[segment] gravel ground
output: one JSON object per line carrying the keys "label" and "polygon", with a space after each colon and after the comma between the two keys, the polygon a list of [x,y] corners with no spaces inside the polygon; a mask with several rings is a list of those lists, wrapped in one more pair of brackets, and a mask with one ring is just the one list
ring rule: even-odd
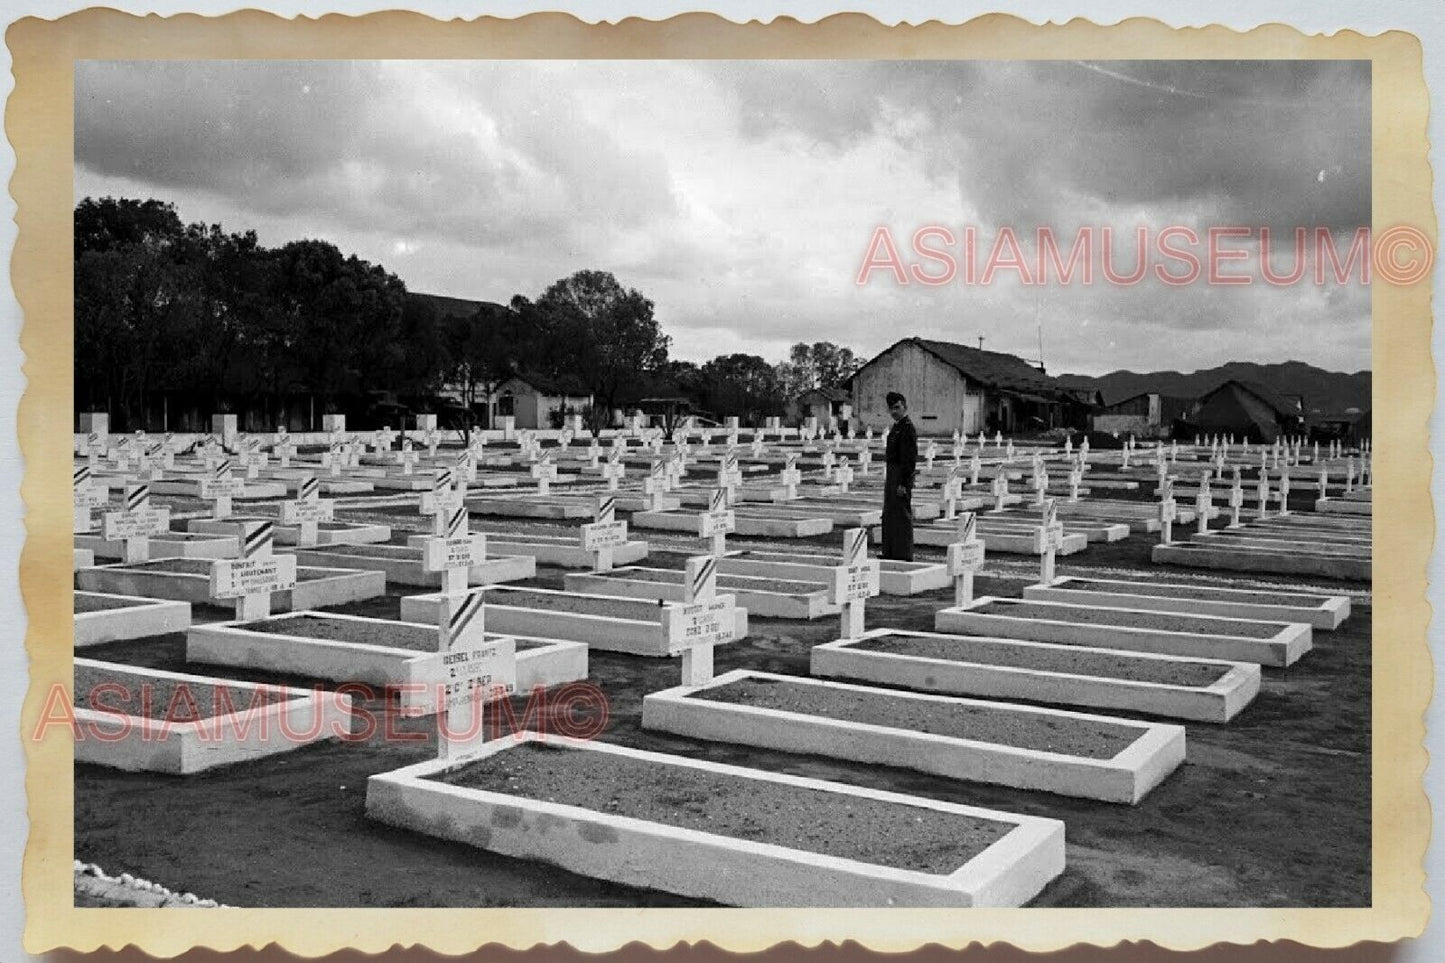
{"label": "gravel ground", "polygon": [[[768,592],[792,595],[808,595],[823,591],[825,587],[824,583],[810,582],[784,581],[754,577],[719,574],[716,578],[718,588],[724,590],[738,588],[759,592]],[[683,572],[644,568],[624,568],[611,573],[615,578],[656,583],[681,584]]]}
{"label": "gravel ground", "polygon": [[588,615],[607,616],[625,619],[652,621],[659,621],[661,607],[658,603],[642,600],[618,599],[593,596],[554,595],[515,589],[508,585],[504,591],[486,593],[486,601],[491,604]]}
{"label": "gravel ground", "polygon": [[76,592],[74,596],[74,612],[78,614],[127,608],[132,608],[145,604],[130,598],[119,598],[107,596],[100,594]]}
{"label": "gravel ground", "polygon": [[[346,643],[376,645],[427,652],[437,651],[439,635],[426,638],[415,632],[399,633],[384,625],[340,619],[328,619],[305,615],[292,618],[275,619],[244,624],[246,630],[260,633],[290,635]],[[519,639],[516,643],[517,650],[540,647],[545,643]]]}
{"label": "gravel ground", "polygon": [[1129,657],[1125,654],[1071,652],[1012,645],[959,636],[943,638],[902,634],[863,639],[850,647],[858,650],[987,665],[1031,669],[1097,677],[1118,678],[1169,685],[1207,687],[1229,671],[1228,667],[1180,660],[1167,661]]}
{"label": "gravel ground", "polygon": [[748,678],[692,693],[687,698],[783,711],[832,719],[922,732],[942,736],[1096,759],[1111,759],[1144,734],[1136,727],[1056,717],[1039,713],[904,697],[886,690],[852,690],[773,678]]}
{"label": "gravel ground", "polygon": [[[274,689],[255,690],[154,676],[138,676],[132,672],[119,672],[92,665],[77,665],[74,674],[75,705],[154,719],[168,719],[175,724],[215,716],[222,691],[230,702],[220,701],[219,708],[224,711],[245,710],[259,694],[263,704],[270,704],[305,694],[284,695]],[[102,684],[111,687],[94,692]],[[199,714],[191,711],[193,705]]]}
{"label": "gravel ground", "polygon": [[893,867],[942,874],[949,874],[1007,833],[1011,825],[966,816],[748,779],[677,766],[662,767],[616,756],[526,744],[434,777],[445,783],[579,807],[608,814],[644,819],[673,826]]}

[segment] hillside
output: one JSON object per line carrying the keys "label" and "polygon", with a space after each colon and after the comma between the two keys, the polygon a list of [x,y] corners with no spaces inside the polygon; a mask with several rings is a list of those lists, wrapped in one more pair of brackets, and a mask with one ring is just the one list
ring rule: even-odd
{"label": "hillside", "polygon": [[1279,364],[1261,364],[1246,362],[1231,362],[1218,367],[1189,373],[1166,371],[1139,373],[1122,370],[1096,377],[1070,374],[1059,375],[1059,381],[1071,387],[1086,387],[1099,390],[1109,404],[1146,392],[1185,398],[1197,398],[1223,382],[1232,379],[1257,381],[1269,386],[1281,395],[1300,395],[1304,397],[1306,410],[1311,413],[1336,413],[1352,407],[1364,410],[1371,407],[1372,372],[1367,370],[1350,374],[1328,371],[1302,362],[1291,361]]}

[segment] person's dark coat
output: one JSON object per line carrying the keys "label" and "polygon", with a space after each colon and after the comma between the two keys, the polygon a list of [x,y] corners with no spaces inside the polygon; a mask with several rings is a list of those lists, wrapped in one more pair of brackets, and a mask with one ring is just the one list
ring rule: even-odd
{"label": "person's dark coat", "polygon": [[905,416],[894,423],[887,436],[885,460],[885,489],[882,516],[882,558],[912,562],[913,554],[913,518],[911,499],[915,481],[918,453],[916,429],[909,418]]}

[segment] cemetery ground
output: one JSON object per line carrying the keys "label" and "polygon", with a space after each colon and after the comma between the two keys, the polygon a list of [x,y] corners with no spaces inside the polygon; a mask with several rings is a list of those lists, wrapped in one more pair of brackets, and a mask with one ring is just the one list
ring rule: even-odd
{"label": "cemetery ground", "polygon": [[[1188,723],[1188,760],[1135,807],[954,780],[918,772],[683,738],[641,729],[642,696],[678,684],[679,661],[591,651],[588,679],[607,696],[606,742],[1059,820],[1067,824],[1067,868],[1031,906],[1365,906],[1370,900],[1370,735],[1371,607],[1365,583],[1208,572],[1150,563],[1151,536],[1136,536],[1058,560],[1058,574],[1162,580],[1228,587],[1307,584],[1353,595],[1354,613],[1337,631],[1315,633],[1313,651],[1288,669],[1264,667],[1260,694],[1244,712],[1227,724]],[[364,706],[377,719],[377,731],[363,742],[331,740],[290,753],[180,778],[77,764],[75,772],[75,857],[232,905],[284,907],[501,906],[684,906],[697,901],[588,879],[545,864],[514,859],[380,824],[365,816],[366,777],[435,757],[435,719],[393,720],[390,738],[383,731],[381,703],[373,699]],[[838,638],[836,616],[805,622],[753,617],[749,637],[716,650],[717,673],[739,668],[808,676],[810,647]],[[182,633],[87,647],[85,657],[309,688],[316,680],[186,663]],[[866,626],[932,631],[934,612],[952,603],[951,587],[912,597],[878,596],[866,605]],[[1036,558],[990,556],[975,584],[976,595],[1017,596],[1039,576]],[[701,551],[699,540],[650,531],[650,565],[681,569],[684,556]],[[397,619],[404,588],[390,587],[387,596],[331,610]],[[487,518],[485,530],[576,532],[574,528]],[[348,518],[416,522],[415,508],[348,512]],[[539,567],[537,578],[513,584],[561,589],[563,570]],[[837,553],[837,536],[793,542],[799,550]],[[758,818],[803,826],[809,814],[759,812]],[[728,547],[777,550],[777,542],[730,537]],[[196,621],[227,620],[227,610],[195,608]],[[1141,713],[1088,709],[1090,713],[1151,719]],[[924,549],[918,559],[939,562],[943,549]],[[519,721],[528,701],[521,694],[511,704]]]}

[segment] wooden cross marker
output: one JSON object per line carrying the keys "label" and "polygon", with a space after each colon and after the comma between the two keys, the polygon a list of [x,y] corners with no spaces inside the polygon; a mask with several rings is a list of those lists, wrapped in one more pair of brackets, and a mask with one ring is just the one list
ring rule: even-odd
{"label": "wooden cross marker", "polygon": [[1161,498],[1160,507],[1160,543],[1165,545],[1172,543],[1172,526],[1177,514],[1177,508],[1173,495],[1173,477],[1166,475],[1162,481],[1159,490]]}
{"label": "wooden cross marker", "polygon": [[1198,534],[1203,535],[1208,532],[1208,519],[1213,510],[1212,495],[1210,487],[1211,477],[1210,472],[1204,472],[1200,478],[1195,505],[1197,516],[1196,522]]}
{"label": "wooden cross marker", "polygon": [[865,625],[865,600],[878,595],[880,591],[880,564],[878,560],[867,558],[868,528],[855,528],[843,532],[843,564],[834,568],[834,578],[830,594],[830,602],[841,606],[841,638],[851,638],[862,636]]}
{"label": "wooden cross marker", "polygon": [[688,558],[684,574],[684,600],[680,603],[664,603],[662,607],[662,624],[669,654],[681,653],[681,684],[688,686],[704,685],[713,678],[713,650],[716,645],[730,642],[737,638],[737,612],[734,596],[717,594],[716,586],[718,559],[710,556]]}
{"label": "wooden cross marker", "polygon": [[332,521],[334,517],[334,501],[321,499],[318,479],[311,474],[301,478],[298,484],[296,499],[280,502],[280,517],[283,524],[297,526],[299,530],[297,540],[298,546],[309,547],[317,545],[319,538],[319,523]]}
{"label": "wooden cross marker", "polygon": [[699,536],[704,539],[711,539],[711,555],[718,558],[726,552],[726,535],[736,528],[735,512],[730,508],[730,494],[728,489],[719,488],[712,491],[708,509],[699,515]]}
{"label": "wooden cross marker", "polygon": [[442,576],[441,593],[451,595],[467,591],[470,568],[482,564],[486,559],[485,535],[468,531],[469,512],[465,505],[453,501],[435,516],[438,526],[437,532],[423,541],[423,568],[429,572],[440,572]]}
{"label": "wooden cross marker", "polygon": [[975,513],[967,512],[958,517],[958,541],[948,546],[946,559],[949,576],[953,578],[955,606],[962,606],[971,603],[973,596],[973,582],[975,573],[981,569],[985,558],[985,543],[977,538]]}
{"label": "wooden cross marker", "polygon": [[592,523],[581,526],[581,547],[593,556],[593,571],[600,573],[613,570],[615,549],[627,543],[627,523],[616,519],[616,496],[611,494],[599,496]]}
{"label": "wooden cross marker", "polygon": [[420,704],[412,707],[436,712],[438,728],[437,754],[439,759],[461,761],[476,753],[486,743],[483,706],[511,695],[516,689],[515,639],[508,637],[486,637],[482,592],[444,596],[439,599],[438,650],[435,660],[429,660],[417,675],[423,681],[425,691]]}
{"label": "wooden cross marker", "polygon": [[150,486],[146,484],[127,484],[124,490],[122,511],[105,513],[103,517],[102,534],[106,541],[124,541],[124,559],[128,564],[149,561],[149,536],[169,533],[170,513],[168,508],[151,508],[150,503]]}
{"label": "wooden cross marker", "polygon": [[298,575],[295,555],[273,555],[274,523],[269,520],[238,522],[242,553],[237,559],[217,559],[210,564],[210,597],[214,599],[235,599],[235,619],[239,621],[254,621],[268,618],[271,613],[271,593],[293,589]]}
{"label": "wooden cross marker", "polygon": [[108,500],[107,492],[95,484],[91,467],[87,465],[73,468],[73,489],[74,517],[73,534],[85,534],[93,531],[92,510],[106,505]]}
{"label": "wooden cross marker", "polygon": [[553,463],[551,450],[542,451],[536,463],[532,464],[531,475],[538,483],[537,494],[546,498],[550,493],[550,485],[558,476],[556,467]]}
{"label": "wooden cross marker", "polygon": [[1231,512],[1230,528],[1239,528],[1241,523],[1240,517],[1244,502],[1244,495],[1242,484],[1240,467],[1236,464],[1232,469],[1232,485],[1229,498],[1229,505]]}
{"label": "wooden cross marker", "polygon": [[1041,547],[1041,584],[1046,586],[1052,584],[1055,576],[1056,554],[1062,543],[1064,527],[1057,515],[1057,503],[1055,499],[1046,499],[1042,508],[1040,533]]}
{"label": "wooden cross marker", "polygon": [[229,518],[232,512],[232,499],[244,495],[245,489],[244,480],[233,476],[232,464],[229,459],[222,459],[209,471],[209,476],[200,479],[198,485],[200,499],[212,502],[212,518],[217,520]]}

